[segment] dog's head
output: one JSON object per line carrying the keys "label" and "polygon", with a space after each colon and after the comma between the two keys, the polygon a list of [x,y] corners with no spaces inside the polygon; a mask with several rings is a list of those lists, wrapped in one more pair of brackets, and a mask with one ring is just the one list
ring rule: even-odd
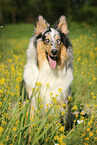
{"label": "dog's head", "polygon": [[69,47],[70,43],[69,39],[68,38],[68,30],[65,16],[61,16],[59,19],[55,28],[50,28],[50,26],[45,19],[41,16],[39,16],[36,24],[35,33],[36,37],[38,44],[37,42],[38,58],[40,54],[41,56],[41,60],[43,56],[43,58],[48,60],[50,66],[53,70],[57,65],[60,67],[62,67],[66,62],[67,56],[66,49]]}

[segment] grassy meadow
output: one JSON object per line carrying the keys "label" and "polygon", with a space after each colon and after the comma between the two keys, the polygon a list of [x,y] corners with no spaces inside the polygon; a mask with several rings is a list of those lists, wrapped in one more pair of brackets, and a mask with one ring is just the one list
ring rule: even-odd
{"label": "grassy meadow", "polygon": [[[0,27],[0,145],[56,145],[96,145],[97,143],[97,26],[90,26],[86,24],[82,24],[72,23],[69,27],[70,32],[69,36],[73,46],[74,59],[73,62],[74,72],[73,70],[74,78],[72,85],[72,98],[70,95],[69,100],[72,105],[72,111],[75,115],[73,126],[71,130],[67,131],[64,126],[60,123],[60,115],[65,115],[65,109],[60,113],[59,108],[63,106],[65,108],[66,104],[57,104],[56,97],[58,95],[54,96],[51,92],[52,102],[50,110],[47,103],[47,109],[44,116],[40,116],[43,109],[42,101],[39,94],[41,87],[41,83],[36,83],[36,87],[33,90],[32,97],[38,94],[37,105],[37,110],[32,109],[34,112],[34,116],[31,117],[30,113],[30,109],[31,99],[25,101],[25,107],[23,102],[24,94],[24,90],[20,97],[20,82],[22,81],[24,66],[27,62],[26,53],[28,46],[31,35],[32,37],[34,27],[30,24],[25,24],[5,25],[4,27]],[[51,115],[52,107],[54,110],[53,115]],[[59,93],[61,93],[62,89],[59,89]],[[47,88],[50,86],[47,84]]]}

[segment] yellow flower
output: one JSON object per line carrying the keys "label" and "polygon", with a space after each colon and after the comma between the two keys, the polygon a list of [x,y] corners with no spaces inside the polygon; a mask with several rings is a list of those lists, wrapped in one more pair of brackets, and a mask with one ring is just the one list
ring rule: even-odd
{"label": "yellow flower", "polygon": [[80,115],[84,115],[84,114],[83,110],[80,114]]}
{"label": "yellow flower", "polygon": [[1,95],[3,92],[1,89],[0,91]]}
{"label": "yellow flower", "polygon": [[88,123],[88,126],[90,126],[93,122],[91,119]]}
{"label": "yellow flower", "polygon": [[58,91],[59,93],[62,92],[62,88],[59,88]]}
{"label": "yellow flower", "polygon": [[71,109],[76,110],[77,109],[77,105],[76,105]]}
{"label": "yellow flower", "polygon": [[51,107],[53,107],[52,103],[50,106]]}
{"label": "yellow flower", "polygon": [[0,102],[0,108],[2,106],[2,102]]}
{"label": "yellow flower", "polygon": [[26,117],[28,117],[28,111],[26,114]]}
{"label": "yellow flower", "polygon": [[91,131],[89,134],[89,136],[93,136],[94,135]]}
{"label": "yellow flower", "polygon": [[2,122],[3,127],[6,123],[6,121],[2,121]]}
{"label": "yellow flower", "polygon": [[61,143],[61,145],[66,145],[66,143]]}
{"label": "yellow flower", "polygon": [[21,102],[19,102],[19,105],[21,105]]}
{"label": "yellow flower", "polygon": [[91,118],[93,119],[94,117],[92,114]]}
{"label": "yellow flower", "polygon": [[2,133],[4,129],[3,130],[2,126],[0,126],[0,134],[2,134]]}
{"label": "yellow flower", "polygon": [[88,136],[86,139],[85,137],[85,141],[89,141],[89,140]]}
{"label": "yellow flower", "polygon": [[62,125],[59,129],[59,131],[64,132],[64,127]]}
{"label": "yellow flower", "polygon": [[32,88],[32,90],[33,92],[35,88]]}
{"label": "yellow flower", "polygon": [[90,85],[93,83],[89,82],[89,86]]}
{"label": "yellow flower", "polygon": [[62,106],[63,108],[66,107],[66,104],[62,103]]}
{"label": "yellow flower", "polygon": [[19,87],[20,86],[16,85],[16,89],[19,89]]}
{"label": "yellow flower", "polygon": [[57,140],[58,138],[58,136],[54,136],[54,139]]}
{"label": "yellow flower", "polygon": [[47,83],[46,85],[47,89],[49,87],[49,83]]}
{"label": "yellow flower", "polygon": [[65,135],[60,134],[62,135],[58,138],[60,144],[64,143],[63,142],[64,137],[65,139]]}
{"label": "yellow flower", "polygon": [[54,94],[51,92],[50,95],[51,96]]}
{"label": "yellow flower", "polygon": [[10,59],[6,61],[11,62],[12,62],[12,59]]}
{"label": "yellow flower", "polygon": [[16,82],[20,82],[22,80],[22,76],[21,78],[20,76],[16,78]]}
{"label": "yellow flower", "polygon": [[97,105],[95,105],[95,108],[97,108]]}
{"label": "yellow flower", "polygon": [[78,41],[80,40],[76,38],[77,43]]}
{"label": "yellow flower", "polygon": [[60,104],[56,105],[56,108],[59,108],[60,105],[58,105]]}
{"label": "yellow flower", "polygon": [[80,136],[84,137],[85,135],[85,133],[84,133]]}
{"label": "yellow flower", "polygon": [[4,102],[6,99],[7,98],[3,98]]}
{"label": "yellow flower", "polygon": [[49,137],[47,137],[46,142],[49,140]]}
{"label": "yellow flower", "polygon": [[91,96],[92,95],[95,93],[91,92]]}
{"label": "yellow flower", "polygon": [[97,140],[97,137],[95,137],[95,140]]}
{"label": "yellow flower", "polygon": [[44,105],[40,105],[41,109],[43,106]]}
{"label": "yellow flower", "polygon": [[41,82],[36,82],[36,84],[35,82],[36,86],[41,86]]}
{"label": "yellow flower", "polygon": [[15,127],[11,130],[16,131],[16,127]]}
{"label": "yellow flower", "polygon": [[71,101],[72,99],[72,97],[70,95],[68,98],[68,101]]}
{"label": "yellow flower", "polygon": [[57,104],[57,99],[54,97],[52,97],[52,100],[54,104]]}
{"label": "yellow flower", "polygon": [[92,33],[92,36],[96,36],[96,34],[94,33]]}
{"label": "yellow flower", "polygon": [[62,116],[65,115],[65,112],[62,112]]}
{"label": "yellow flower", "polygon": [[47,108],[49,105],[50,104],[46,104]]}
{"label": "yellow flower", "polygon": [[5,78],[2,78],[0,81],[1,86],[2,85],[5,85]]}
{"label": "yellow flower", "polygon": [[96,52],[97,51],[97,47],[95,47]]}
{"label": "yellow flower", "polygon": [[93,77],[93,80],[96,81],[96,79],[97,78]]}
{"label": "yellow flower", "polygon": [[80,57],[76,60],[80,61],[82,59]]}
{"label": "yellow flower", "polygon": [[75,116],[77,119],[78,115],[78,114],[76,114]]}
{"label": "yellow flower", "polygon": [[87,131],[90,131],[90,128],[87,128]]}
{"label": "yellow flower", "polygon": [[28,102],[29,102],[28,98],[27,101]]}
{"label": "yellow flower", "polygon": [[34,110],[34,107],[32,107],[32,110]]}
{"label": "yellow flower", "polygon": [[20,121],[16,121],[15,124],[17,125],[19,122]]}
{"label": "yellow flower", "polygon": [[81,119],[84,120],[84,116],[82,116]]}
{"label": "yellow flower", "polygon": [[55,94],[55,97],[58,97],[58,94]]}
{"label": "yellow flower", "polygon": [[87,104],[87,107],[89,107],[89,104]]}
{"label": "yellow flower", "polygon": [[49,124],[46,124],[47,127]]}
{"label": "yellow flower", "polygon": [[93,99],[97,98],[95,97],[97,96],[93,96]]}

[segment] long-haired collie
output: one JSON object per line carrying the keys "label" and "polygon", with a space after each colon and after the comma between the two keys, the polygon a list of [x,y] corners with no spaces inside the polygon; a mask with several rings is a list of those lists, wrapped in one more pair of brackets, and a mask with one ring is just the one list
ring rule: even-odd
{"label": "long-haired collie", "polygon": [[[39,16],[37,21],[36,23],[34,36],[31,38],[27,52],[27,56],[28,60],[24,70],[24,76],[23,74],[25,85],[26,83],[26,90],[30,98],[32,94],[32,90],[35,86],[36,82],[40,82],[41,84],[41,89],[40,96],[43,100],[44,108],[46,108],[46,104],[51,104],[52,99],[50,94],[53,93],[53,96],[57,94],[59,94],[57,97],[57,102],[61,103],[66,103],[66,100],[68,100],[68,97],[71,96],[71,83],[73,79],[73,74],[72,63],[73,55],[72,46],[69,39],[68,34],[68,27],[67,25],[65,16],[61,16],[58,21],[55,27],[54,28],[50,27],[49,23],[41,16]],[[34,107],[36,106],[35,102],[35,98],[33,96],[32,101],[32,106]],[[60,95],[58,91],[60,87],[62,89],[62,93]],[[49,84],[48,90],[47,88],[47,84]]]}

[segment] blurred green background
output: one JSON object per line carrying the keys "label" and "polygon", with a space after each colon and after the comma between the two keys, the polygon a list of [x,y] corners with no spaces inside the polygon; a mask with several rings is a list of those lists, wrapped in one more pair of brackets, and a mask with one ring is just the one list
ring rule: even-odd
{"label": "blurred green background", "polygon": [[97,21],[97,0],[0,0],[0,25],[2,25],[10,23],[19,23],[23,22],[30,23],[35,23],[36,19],[38,16],[39,15],[43,15],[48,22],[52,24],[56,22],[57,20],[61,15],[65,15],[67,18],[68,23],[72,23],[70,22],[73,21],[82,22],[90,24],[95,24]]}

